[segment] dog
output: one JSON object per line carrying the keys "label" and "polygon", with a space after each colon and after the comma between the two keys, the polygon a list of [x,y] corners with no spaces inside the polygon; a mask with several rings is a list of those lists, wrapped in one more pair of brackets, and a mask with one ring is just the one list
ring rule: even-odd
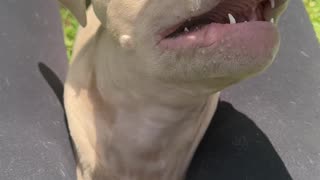
{"label": "dog", "polygon": [[185,178],[186,171],[197,147],[205,132],[215,112],[220,93],[223,89],[259,73],[269,67],[276,55],[279,48],[279,35],[276,24],[287,6],[287,0],[127,0],[92,0],[92,5],[86,13],[85,0],[59,0],[70,9],[83,27],[79,29],[74,49],[74,53],[65,84],[64,99],[68,122],[77,157],[77,180],[181,180]]}

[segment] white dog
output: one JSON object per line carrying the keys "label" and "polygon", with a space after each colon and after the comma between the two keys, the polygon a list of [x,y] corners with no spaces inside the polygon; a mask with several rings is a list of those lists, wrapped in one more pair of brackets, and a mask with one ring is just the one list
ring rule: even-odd
{"label": "white dog", "polygon": [[220,91],[231,85],[256,74],[267,68],[273,60],[279,48],[279,36],[276,26],[279,17],[287,5],[287,0],[92,0],[93,8],[89,8],[86,16],[85,0],[59,0],[72,11],[85,28],[80,29],[75,45],[73,59],[65,85],[65,105],[72,138],[74,142],[78,161],[78,180],[182,180],[195,151],[207,128],[215,111]]}

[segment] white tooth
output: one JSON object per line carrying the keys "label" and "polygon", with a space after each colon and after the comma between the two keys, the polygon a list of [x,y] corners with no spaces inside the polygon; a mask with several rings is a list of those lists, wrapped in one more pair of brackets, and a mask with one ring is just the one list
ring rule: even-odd
{"label": "white tooth", "polygon": [[271,5],[271,8],[275,8],[275,0],[269,0]]}
{"label": "white tooth", "polygon": [[230,23],[231,24],[236,24],[236,20],[233,16],[233,15],[229,13],[228,15]]}
{"label": "white tooth", "polygon": [[271,18],[270,21],[272,23],[274,23],[274,18]]}
{"label": "white tooth", "polygon": [[184,32],[189,32],[189,30],[186,26],[184,29]]}

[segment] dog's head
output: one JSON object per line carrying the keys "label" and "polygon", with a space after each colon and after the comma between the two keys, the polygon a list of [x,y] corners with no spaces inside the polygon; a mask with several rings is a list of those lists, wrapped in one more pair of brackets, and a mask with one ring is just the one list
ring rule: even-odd
{"label": "dog's head", "polygon": [[[276,26],[279,17],[287,5],[287,0],[92,0],[95,12],[102,24],[117,42],[124,53],[128,52],[135,57],[135,70],[143,74],[166,82],[191,84],[197,87],[205,87],[214,91],[218,91],[229,85],[256,74],[270,65],[278,51],[279,43],[279,36]],[[82,25],[86,25],[85,0],[59,0],[73,12]]]}

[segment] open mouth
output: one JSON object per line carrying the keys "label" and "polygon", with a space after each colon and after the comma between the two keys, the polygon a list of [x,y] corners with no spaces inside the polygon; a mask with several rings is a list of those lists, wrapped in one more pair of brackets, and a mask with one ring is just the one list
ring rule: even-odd
{"label": "open mouth", "polygon": [[[245,30],[247,25],[248,27],[251,22],[257,24],[257,22],[264,23],[264,27],[273,25],[277,20],[279,14],[277,9],[284,10],[280,7],[286,2],[283,0],[222,0],[219,4],[209,11],[199,16],[189,18],[183,22],[176,25],[161,33],[162,39],[159,44],[167,48],[186,48],[202,47],[207,46],[213,43],[212,41],[218,38],[213,39],[212,34],[223,35],[217,31],[223,32],[223,28],[230,29],[232,28],[227,26],[240,26],[238,27],[234,27],[234,30],[239,29]],[[208,43],[208,38],[212,40]],[[202,43],[199,41],[205,41],[206,43]]]}

